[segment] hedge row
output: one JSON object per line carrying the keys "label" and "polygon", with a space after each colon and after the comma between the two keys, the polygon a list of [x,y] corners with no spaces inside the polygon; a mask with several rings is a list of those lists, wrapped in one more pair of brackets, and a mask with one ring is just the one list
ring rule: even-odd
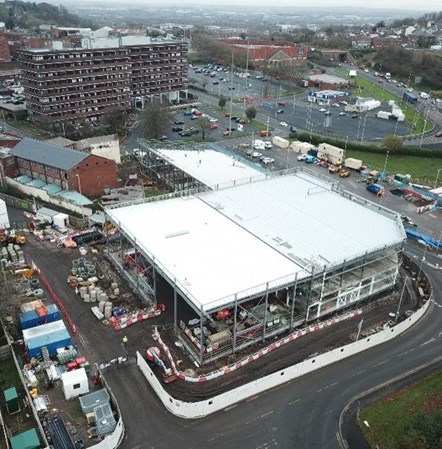
{"label": "hedge row", "polygon": [[317,146],[321,143],[327,143],[342,148],[346,148],[350,150],[371,153],[386,154],[388,150],[390,155],[417,156],[417,157],[434,158],[442,158],[442,149],[437,149],[433,150],[427,149],[420,149],[416,147],[403,147],[398,149],[390,150],[373,144],[369,145],[365,145],[350,141],[346,143],[345,140],[312,134],[311,138],[309,133],[302,132],[297,135],[297,138],[301,141],[312,143],[312,144]]}

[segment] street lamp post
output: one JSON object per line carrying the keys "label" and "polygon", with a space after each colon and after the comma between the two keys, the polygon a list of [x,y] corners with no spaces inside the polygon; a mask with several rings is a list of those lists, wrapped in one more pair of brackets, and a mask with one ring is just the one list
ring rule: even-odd
{"label": "street lamp post", "polygon": [[395,322],[397,323],[398,320],[400,315],[400,308],[402,303],[403,297],[405,290],[407,281],[409,278],[410,277],[406,276],[399,300],[398,308],[396,313],[395,316]]}
{"label": "street lamp post", "polygon": [[434,189],[438,188],[437,187],[438,180],[439,178],[439,174],[442,169],[440,168],[438,168],[437,171],[436,177],[434,185]]}

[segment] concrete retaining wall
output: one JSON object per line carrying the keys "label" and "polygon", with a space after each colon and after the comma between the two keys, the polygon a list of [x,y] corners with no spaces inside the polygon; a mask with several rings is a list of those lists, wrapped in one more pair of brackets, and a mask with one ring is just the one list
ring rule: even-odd
{"label": "concrete retaining wall", "polygon": [[190,419],[200,418],[224,409],[225,408],[292,380],[336,362],[391,340],[404,332],[418,322],[430,306],[430,299],[422,307],[411,316],[397,325],[370,336],[331,351],[287,368],[224,393],[204,401],[192,402],[184,402],[174,398],[167,393],[141,354],[137,352],[137,363],[142,372],[166,408],[173,414],[179,417]]}

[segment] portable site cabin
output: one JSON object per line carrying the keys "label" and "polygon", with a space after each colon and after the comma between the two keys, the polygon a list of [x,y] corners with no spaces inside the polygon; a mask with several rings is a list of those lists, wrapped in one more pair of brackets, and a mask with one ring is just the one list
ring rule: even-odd
{"label": "portable site cabin", "polygon": [[21,329],[27,329],[41,325],[57,321],[61,319],[60,314],[58,308],[55,304],[51,304],[46,307],[47,313],[43,315],[39,314],[37,310],[31,310],[23,313],[19,315]]}
{"label": "portable site cabin", "polygon": [[0,228],[2,228],[6,229],[10,227],[9,219],[7,209],[6,204],[4,200],[0,199]]}
{"label": "portable site cabin", "polygon": [[69,333],[64,325],[63,321],[59,320],[54,322],[23,330],[23,338],[30,358],[37,358],[41,356],[41,351],[43,347],[46,347],[50,356],[56,355],[57,349],[71,345],[71,339]]}
{"label": "portable site cabin", "polygon": [[13,437],[10,437],[10,443],[11,449],[36,449],[41,447],[37,432],[34,427],[28,430]]}
{"label": "portable site cabin", "polygon": [[102,404],[102,405],[95,407],[94,410],[96,430],[98,436],[103,436],[107,435],[111,433],[115,430],[117,424],[114,415],[110,406],[110,404]]}
{"label": "portable site cabin", "polygon": [[54,227],[63,228],[67,227],[69,224],[69,219],[68,215],[48,208],[43,207],[38,210],[36,214],[36,220],[43,221],[52,224]]}
{"label": "portable site cabin", "polygon": [[15,387],[12,387],[8,389],[3,391],[4,397],[5,402],[8,413],[11,414],[17,413],[21,410],[20,409],[19,399],[17,391]]}
{"label": "portable site cabin", "polygon": [[87,374],[84,368],[80,368],[75,370],[66,372],[61,375],[63,390],[66,400],[88,393],[89,393],[89,384]]}

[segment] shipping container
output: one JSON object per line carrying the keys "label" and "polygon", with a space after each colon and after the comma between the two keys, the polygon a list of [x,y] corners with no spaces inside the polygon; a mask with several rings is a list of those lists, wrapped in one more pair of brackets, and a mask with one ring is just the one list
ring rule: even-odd
{"label": "shipping container", "polygon": [[358,170],[362,167],[363,163],[363,161],[358,159],[352,158],[347,158],[344,163],[345,167],[356,170]]}
{"label": "shipping container", "polygon": [[60,320],[60,313],[57,306],[55,304],[51,304],[46,307],[47,311],[47,314],[42,316],[39,315],[36,310],[28,311],[19,315],[21,329],[27,329],[48,323],[51,323]]}
{"label": "shipping container", "polygon": [[5,228],[5,229],[10,227],[9,219],[7,210],[6,203],[5,204],[4,200],[0,199],[0,228]]}
{"label": "shipping container", "polygon": [[274,136],[276,137],[273,137],[273,143],[274,145],[284,149],[286,149],[289,147],[290,143],[288,140],[278,136]]}

